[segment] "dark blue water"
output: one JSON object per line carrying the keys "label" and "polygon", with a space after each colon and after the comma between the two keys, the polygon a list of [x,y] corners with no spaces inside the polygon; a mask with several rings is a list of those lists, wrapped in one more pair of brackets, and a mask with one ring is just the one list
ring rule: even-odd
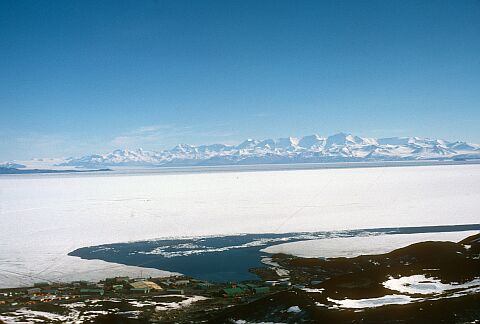
{"label": "dark blue water", "polygon": [[457,225],[369,229],[328,232],[271,234],[273,233],[236,235],[228,236],[180,239],[167,239],[102,245],[80,248],[68,254],[86,259],[96,259],[128,265],[148,267],[177,272],[199,279],[217,282],[253,280],[258,278],[247,270],[256,267],[262,267],[261,258],[266,255],[260,250],[272,245],[289,242],[336,237],[349,237],[376,234],[407,234],[480,230],[480,224],[470,224],[466,225]]}

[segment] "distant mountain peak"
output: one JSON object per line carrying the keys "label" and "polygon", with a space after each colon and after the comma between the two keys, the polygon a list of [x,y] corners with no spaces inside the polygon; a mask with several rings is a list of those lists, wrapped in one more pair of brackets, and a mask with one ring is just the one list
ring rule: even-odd
{"label": "distant mountain peak", "polygon": [[326,137],[322,137],[317,134],[308,135],[300,138],[292,137],[259,140],[250,138],[237,145],[214,144],[197,146],[186,144],[178,144],[173,149],[157,152],[138,150],[118,149],[108,154],[94,154],[66,160],[61,165],[68,166],[98,168],[118,166],[163,166],[245,164],[325,162],[391,161],[428,160],[467,159],[480,159],[480,145],[458,141],[454,142],[417,137],[406,137],[366,138],[343,132]]}
{"label": "distant mountain peak", "polygon": [[359,137],[354,135],[341,132],[327,137],[326,143],[326,147],[331,147],[335,145],[342,145],[361,144],[363,141],[363,139]]}
{"label": "distant mountain peak", "polygon": [[236,148],[241,149],[254,148],[259,142],[260,141],[253,139],[250,138],[246,140],[238,145]]}

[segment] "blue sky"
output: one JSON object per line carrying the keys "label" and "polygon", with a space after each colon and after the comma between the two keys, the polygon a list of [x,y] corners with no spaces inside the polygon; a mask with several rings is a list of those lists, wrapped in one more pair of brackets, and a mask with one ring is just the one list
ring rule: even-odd
{"label": "blue sky", "polygon": [[46,156],[70,156],[121,148],[158,150],[171,147],[180,142],[194,144],[221,142],[235,143],[247,138],[298,136],[316,133],[325,136],[342,130],[364,136],[420,136],[480,142],[480,1],[393,1],[389,0],[367,1],[152,1],[33,1],[1,0],[0,8],[0,160],[17,159]]}

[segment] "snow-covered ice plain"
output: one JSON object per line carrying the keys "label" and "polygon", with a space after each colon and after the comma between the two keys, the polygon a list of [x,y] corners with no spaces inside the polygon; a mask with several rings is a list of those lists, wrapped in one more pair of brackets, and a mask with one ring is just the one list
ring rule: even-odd
{"label": "snow-covered ice plain", "polygon": [[273,233],[391,227],[462,224],[478,223],[480,208],[480,165],[451,165],[444,166],[393,167],[245,172],[228,172],[132,174],[84,174],[0,176],[0,287],[23,285],[42,280],[100,279],[111,273],[130,273],[138,275],[166,274],[159,270],[131,267],[94,260],[83,260],[66,254],[79,247],[110,243],[170,237],[217,235],[241,233]]}

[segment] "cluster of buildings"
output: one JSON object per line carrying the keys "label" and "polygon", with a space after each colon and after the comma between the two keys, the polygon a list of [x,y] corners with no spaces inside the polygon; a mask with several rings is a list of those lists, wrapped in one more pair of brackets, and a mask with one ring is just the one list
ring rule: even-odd
{"label": "cluster of buildings", "polygon": [[[191,280],[183,277],[159,278],[138,278],[134,279],[127,277],[106,278],[106,279],[96,283],[84,281],[76,281],[69,283],[60,283],[40,282],[34,283],[33,287],[23,288],[0,289],[0,307],[31,305],[55,301],[65,301],[75,299],[81,299],[93,296],[116,296],[142,294],[185,294],[185,288],[192,286]],[[193,284],[207,286],[209,283],[199,282]]]}
{"label": "cluster of buildings", "polygon": [[96,283],[84,281],[76,281],[69,283],[36,282],[33,287],[23,288],[0,289],[0,310],[42,303],[57,302],[69,302],[87,299],[96,296],[95,298],[109,297],[123,298],[121,297],[132,298],[134,294],[138,296],[155,294],[166,295],[203,295],[220,298],[246,298],[267,293],[276,288],[274,284],[267,282],[263,284],[251,283],[240,284],[234,283],[216,284],[181,276],[174,276],[166,278],[136,278],[122,277],[108,278]]}

